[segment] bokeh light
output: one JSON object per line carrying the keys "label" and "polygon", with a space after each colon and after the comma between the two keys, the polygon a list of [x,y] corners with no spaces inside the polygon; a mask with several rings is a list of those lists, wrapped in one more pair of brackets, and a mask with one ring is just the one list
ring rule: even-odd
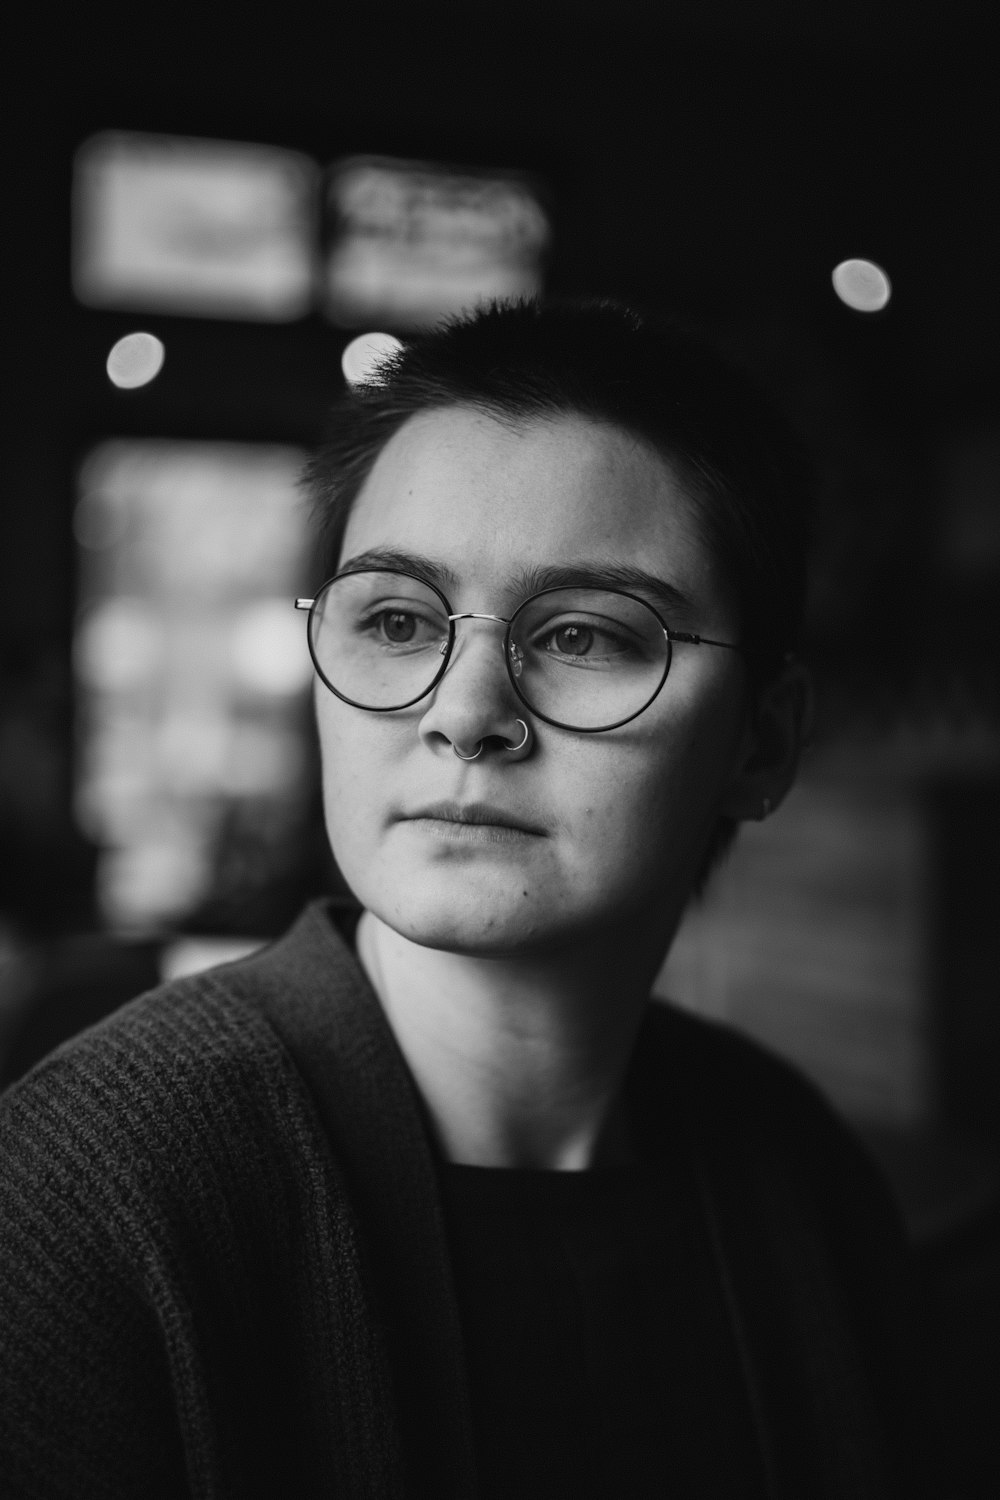
{"label": "bokeh light", "polygon": [[232,663],[239,681],[260,694],[281,696],[303,692],[312,680],[312,666],[300,617],[293,612],[286,597],[255,601],[244,606],[235,616],[230,633]]}
{"label": "bokeh light", "polygon": [[832,274],[832,282],[837,295],[846,305],[859,312],[874,313],[882,310],[888,303],[892,294],[891,284],[887,273],[874,262],[861,258],[852,258],[839,262]]}
{"label": "bokeh light", "polygon": [[165,355],[164,343],[154,335],[143,331],[136,331],[121,338],[113,346],[107,358],[107,374],[112,383],[121,389],[134,389],[147,384],[155,378],[163,366]]}
{"label": "bokeh light", "polygon": [[161,661],[165,647],[162,625],[148,601],[140,597],[119,596],[96,603],[78,623],[74,645],[74,662],[78,677],[89,687],[114,693],[123,692],[151,681]]}
{"label": "bokeh light", "polygon": [[349,384],[354,385],[370,382],[379,361],[402,348],[401,342],[391,334],[379,332],[367,332],[353,339],[344,349],[341,359],[343,373]]}

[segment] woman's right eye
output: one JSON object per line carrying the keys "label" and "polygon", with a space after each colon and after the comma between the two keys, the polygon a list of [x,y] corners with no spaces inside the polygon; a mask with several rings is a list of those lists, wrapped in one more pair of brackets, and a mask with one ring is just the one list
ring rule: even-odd
{"label": "woman's right eye", "polygon": [[412,609],[383,607],[366,610],[359,619],[356,627],[360,633],[368,635],[378,642],[389,645],[409,646],[419,646],[432,644],[448,634],[447,622],[442,624],[422,613]]}
{"label": "woman's right eye", "polygon": [[412,614],[401,611],[386,611],[380,617],[381,629],[387,640],[396,643],[407,643],[413,640],[417,629],[417,621]]}

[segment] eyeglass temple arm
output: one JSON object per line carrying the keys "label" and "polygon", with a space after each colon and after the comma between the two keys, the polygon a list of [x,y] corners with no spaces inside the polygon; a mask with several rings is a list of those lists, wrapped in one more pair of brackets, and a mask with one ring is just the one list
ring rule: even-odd
{"label": "eyeglass temple arm", "polygon": [[680,642],[696,644],[707,644],[743,652],[744,647],[735,643],[725,642],[702,636],[696,633],[684,632],[671,629],[668,632],[669,639],[673,642]]}
{"label": "eyeglass temple arm", "polygon": [[[721,641],[701,636],[695,633],[682,632],[670,629],[667,637],[673,642],[679,642],[698,644],[707,644],[737,651],[742,654],[752,656],[762,654],[752,648],[735,643]],[[787,665],[793,663],[796,659],[795,652],[786,650],[782,657],[783,663]]]}
{"label": "eyeglass temple arm", "polygon": [[296,610],[307,610],[311,609],[315,601],[313,598],[298,597],[294,601],[294,606]]}

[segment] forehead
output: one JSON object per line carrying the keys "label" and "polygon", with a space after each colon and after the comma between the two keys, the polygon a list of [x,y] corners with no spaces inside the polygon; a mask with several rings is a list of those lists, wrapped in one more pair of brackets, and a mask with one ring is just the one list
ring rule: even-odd
{"label": "forehead", "polygon": [[694,505],[667,461],[649,442],[620,428],[578,416],[510,422],[471,409],[458,407],[423,413],[408,420],[380,453],[356,500],[345,533],[342,566],[364,551],[392,548],[429,557],[463,584],[476,588],[503,588],[504,579],[538,566],[613,565],[641,569],[663,579],[700,606],[722,607],[723,590],[696,523]]}

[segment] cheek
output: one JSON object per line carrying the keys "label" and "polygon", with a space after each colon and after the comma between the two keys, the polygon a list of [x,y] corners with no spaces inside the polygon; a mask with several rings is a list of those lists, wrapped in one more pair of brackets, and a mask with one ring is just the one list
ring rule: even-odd
{"label": "cheek", "polygon": [[702,712],[682,713],[678,709],[646,724],[639,720],[632,734],[613,743],[584,747],[576,773],[565,778],[570,796],[579,793],[577,826],[590,849],[602,850],[607,860],[631,861],[641,879],[660,866],[697,858],[718,817],[721,800],[731,784],[739,758],[739,719],[727,698],[715,709],[706,704]]}
{"label": "cheek", "polygon": [[580,805],[577,825],[590,851],[597,854],[599,863],[625,859],[643,867],[655,862],[665,847],[676,844],[683,825],[691,821],[692,797],[679,791],[676,767],[643,762],[637,765],[616,766],[614,774],[589,788],[589,794]]}
{"label": "cheek", "polygon": [[371,728],[366,719],[328,694],[327,702],[317,702],[317,719],[321,756],[324,804],[328,833],[338,860],[361,838],[374,802],[373,792],[386,778],[373,745]]}

